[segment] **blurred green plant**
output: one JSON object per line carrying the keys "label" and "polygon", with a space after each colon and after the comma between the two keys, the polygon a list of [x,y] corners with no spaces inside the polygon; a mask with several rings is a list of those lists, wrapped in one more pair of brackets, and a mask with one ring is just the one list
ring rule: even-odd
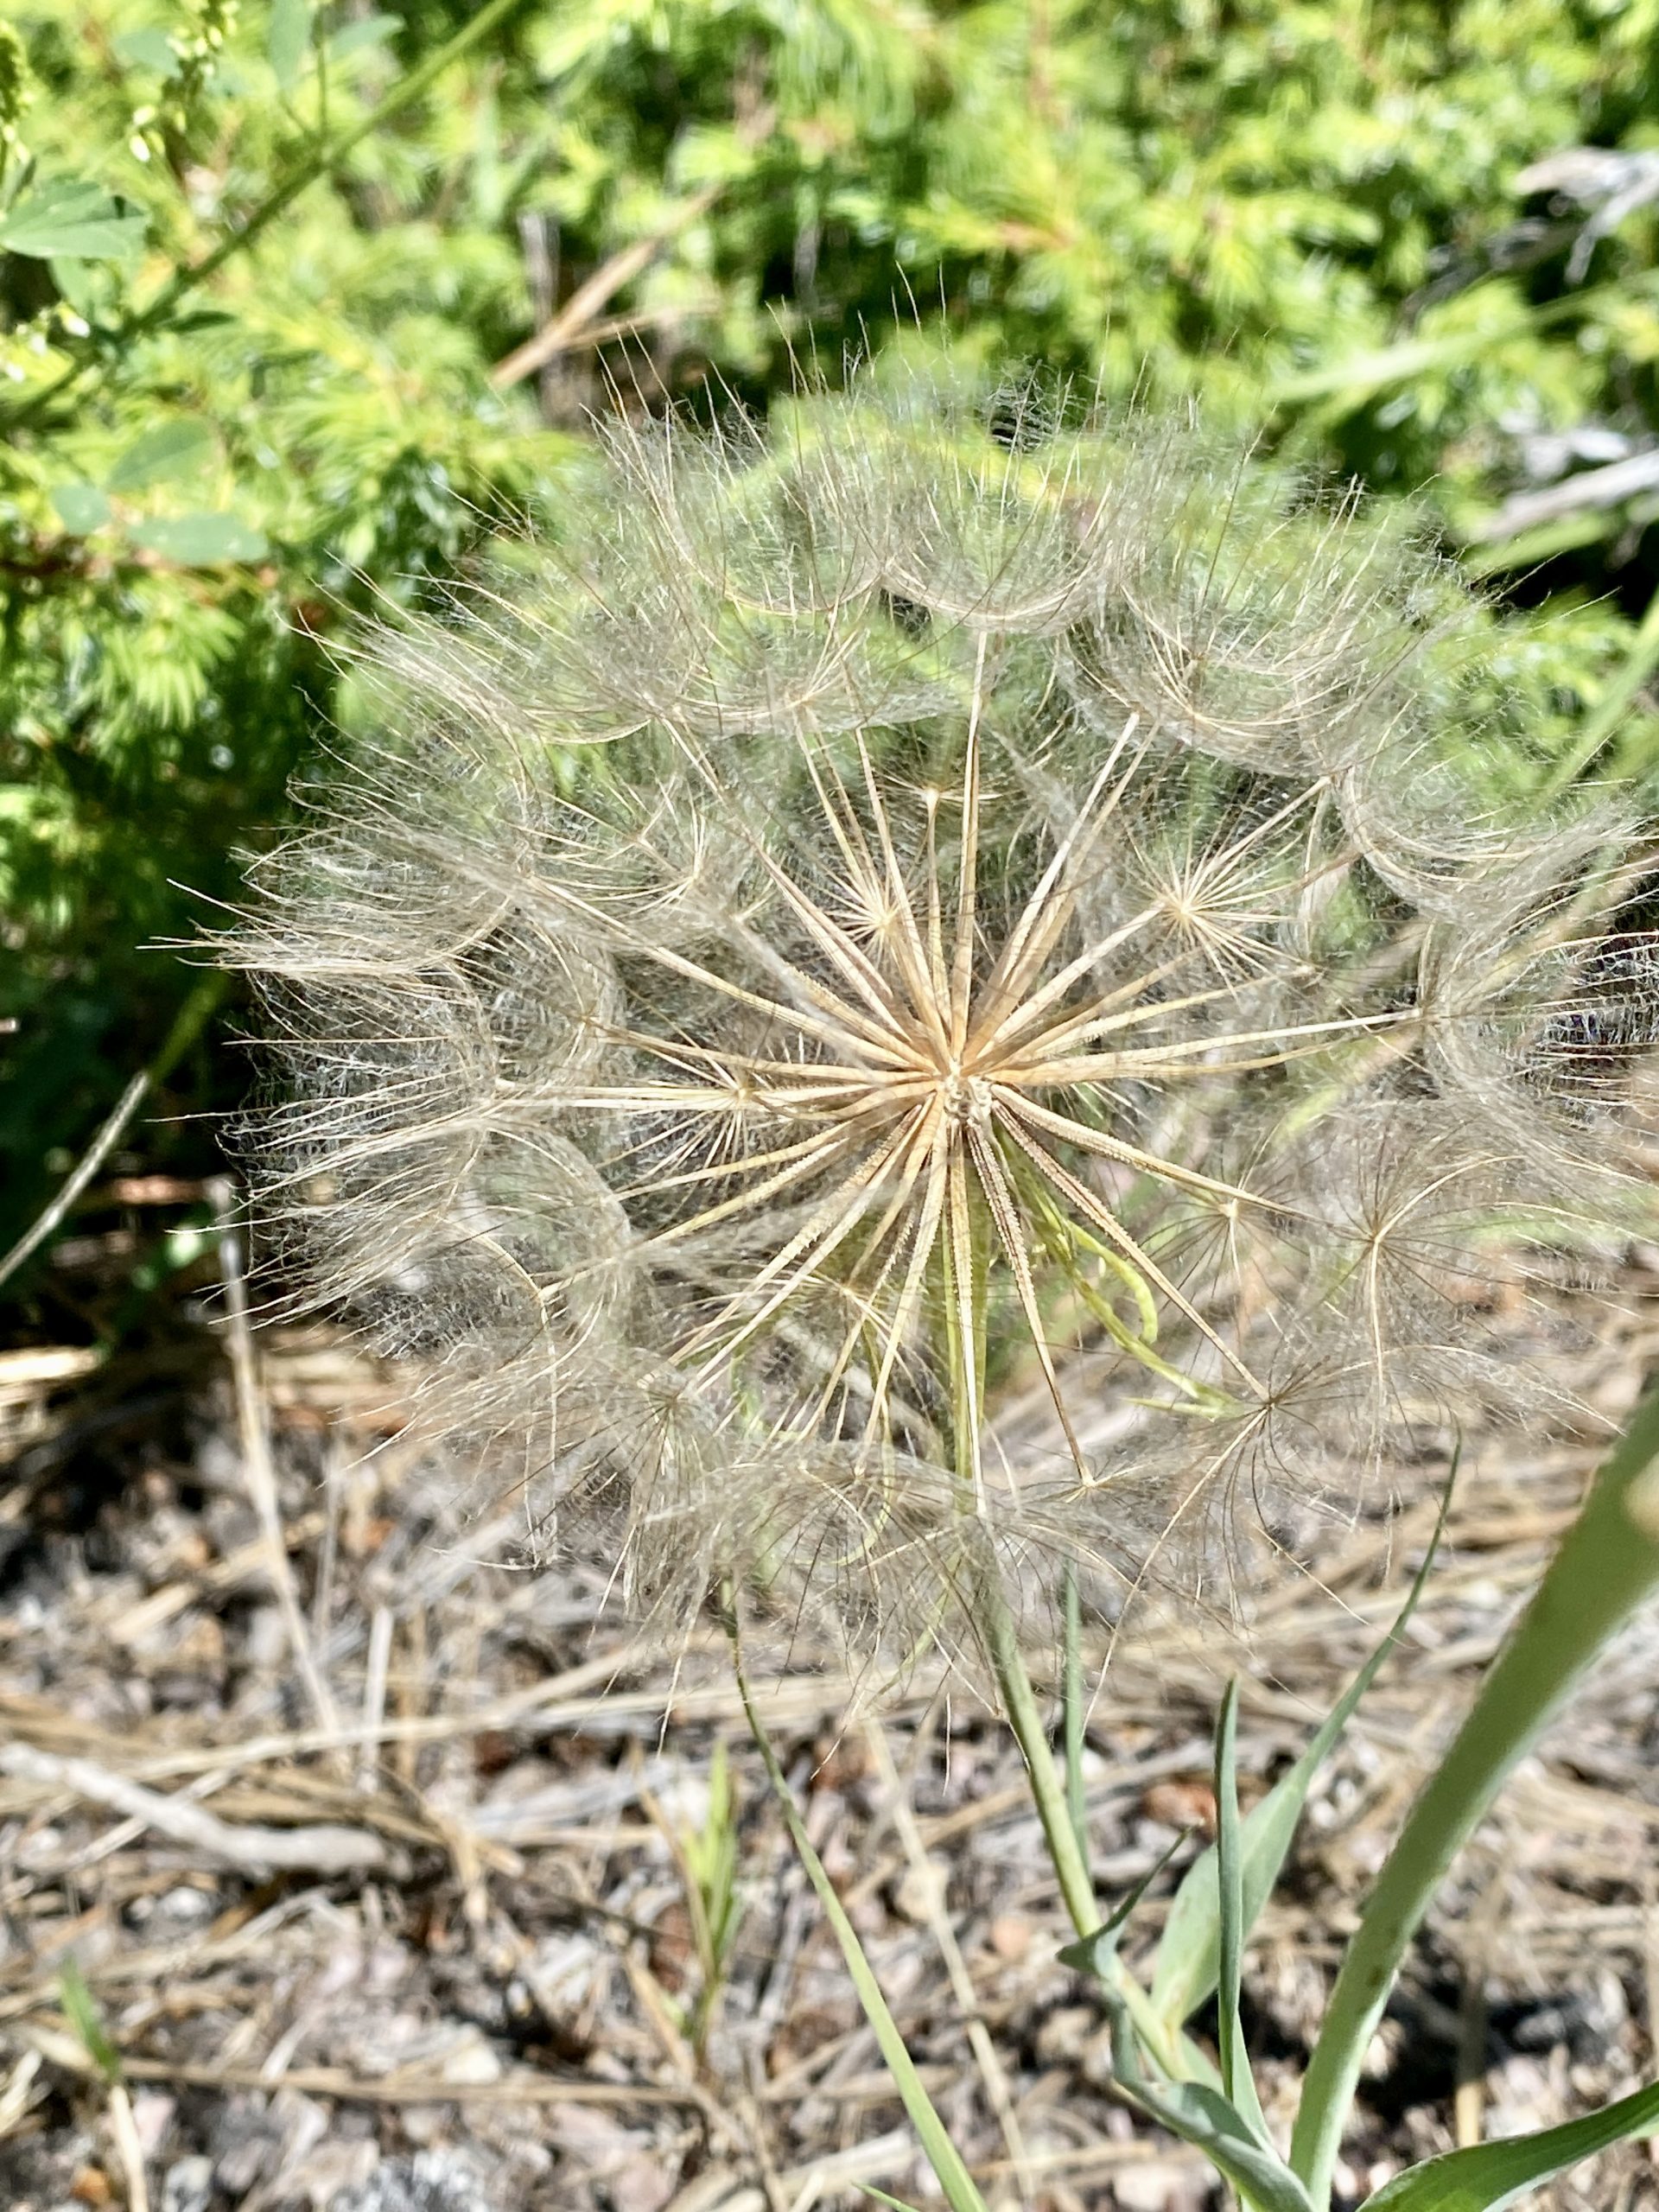
{"label": "blurred green plant", "polygon": [[706,1806],[700,1826],[686,1825],[670,1838],[682,1876],[699,1978],[696,1996],[687,2014],[687,2028],[694,2049],[700,2057],[706,2046],[742,1918],[743,1904],[738,1885],[738,1808],[724,1741],[717,1743],[708,1771]]}
{"label": "blurred green plant", "polygon": [[[16,1036],[0,1094],[0,1246],[12,1240],[169,1030],[191,978],[150,944],[192,927],[186,894],[234,898],[238,848],[281,816],[288,780],[355,711],[336,641],[362,607],[416,603],[465,567],[483,530],[530,507],[556,521],[587,405],[652,406],[696,391],[764,407],[805,357],[833,374],[843,349],[940,317],[966,353],[1035,358],[1127,389],[1190,391],[1386,489],[1431,486],[1449,534],[1538,615],[1515,631],[1491,681],[1558,781],[1592,768],[1647,774],[1657,741],[1644,687],[1659,645],[1649,523],[1659,491],[1647,478],[1659,336],[1653,99],[1659,0],[1389,0],[1357,15],[1329,0],[1150,0],[1107,11],[1076,0],[413,0],[394,13],[354,0],[25,0],[0,30],[0,906]],[[212,1106],[238,1088],[208,1039],[174,1071],[166,1110]],[[132,1136],[157,1157],[191,1157],[194,1126]]]}

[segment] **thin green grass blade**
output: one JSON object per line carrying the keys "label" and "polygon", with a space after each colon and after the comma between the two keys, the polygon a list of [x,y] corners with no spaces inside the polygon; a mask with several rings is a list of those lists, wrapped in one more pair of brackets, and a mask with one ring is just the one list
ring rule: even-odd
{"label": "thin green grass blade", "polygon": [[1217,1725],[1214,1784],[1217,1809],[1217,1942],[1218,1952],[1218,2051],[1224,2092],[1236,2105],[1240,2073],[1248,2071],[1243,2058],[1239,2010],[1244,1929],[1239,1813],[1236,1793],[1236,1722],[1238,1692],[1236,1681],[1230,1681],[1224,1693]]}
{"label": "thin green grass blade", "polygon": [[1217,1864],[1219,1896],[1218,2044],[1224,2092],[1264,2148],[1272,2146],[1244,2044],[1240,2007],[1243,1951],[1248,1930],[1244,1923],[1241,1830],[1236,1787],[1236,1726],[1238,1688],[1236,1680],[1228,1685],[1217,1720],[1215,1780],[1217,1815]]}
{"label": "thin green grass blade", "polygon": [[[1455,1457],[1436,1526],[1421,1568],[1389,1631],[1366,1662],[1295,1764],[1241,1823],[1238,1855],[1241,1896],[1240,1945],[1246,1942],[1280,1875],[1315,1776],[1410,1621],[1438,1554],[1457,1471]],[[1151,1995],[1154,2011],[1172,2026],[1186,2021],[1217,1987],[1221,1967],[1220,1921],[1217,1853],[1208,1849],[1192,1863],[1173,1900],[1155,1961]]]}
{"label": "thin green grass blade", "polygon": [[1082,1667],[1080,1596],[1076,1567],[1069,1563],[1065,1571],[1063,1595],[1063,1712],[1066,1807],[1078,1850],[1085,1866],[1090,1862],[1083,1768],[1086,1715]]}
{"label": "thin green grass blade", "polygon": [[836,1936],[861,2005],[875,2035],[882,2059],[952,2212],[987,2212],[983,2200],[924,2087],[855,1929],[808,1836],[789,1784],[754,1706],[746,1675],[734,1655],[736,1677],[745,1714],[796,1852]]}
{"label": "thin green grass blade", "polygon": [[70,1957],[62,1965],[58,1980],[58,1993],[62,2010],[73,2033],[105,2082],[113,2087],[124,2080],[121,2057],[107,2033],[100,2011],[77,1961]]}
{"label": "thin green grass blade", "polygon": [[1472,2146],[1433,2158],[1397,2177],[1365,2202],[1361,2212],[1498,2212],[1520,2202],[1529,2191],[1574,2164],[1621,2141],[1659,2133],[1659,2083],[1653,2084],[1597,2113],[1531,2135]]}
{"label": "thin green grass blade", "polygon": [[853,2182],[848,2184],[862,2195],[890,2209],[892,2212],[917,2212],[917,2209],[872,2184],[861,2182]]}

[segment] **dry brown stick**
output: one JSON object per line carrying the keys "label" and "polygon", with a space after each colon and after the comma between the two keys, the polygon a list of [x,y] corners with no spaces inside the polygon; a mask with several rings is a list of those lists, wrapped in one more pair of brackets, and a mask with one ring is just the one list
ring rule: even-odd
{"label": "dry brown stick", "polygon": [[719,182],[706,185],[673,211],[658,227],[613,255],[573,293],[556,315],[540,330],[500,360],[490,372],[489,383],[498,391],[510,388],[578,342],[585,329],[620,289],[641,273],[666,245],[708,210],[723,188]]}
{"label": "dry brown stick", "polygon": [[207,1186],[218,1231],[220,1267],[245,1478],[264,1541],[267,1569],[283,1619],[289,1645],[319,1726],[331,1731],[338,1727],[339,1717],[327,1686],[316,1662],[298,1598],[283,1529],[268,1431],[259,1395],[239,1243],[235,1227],[232,1188],[227,1179],[215,1178]]}
{"label": "dry brown stick", "polygon": [[111,2129],[121,2167],[126,2194],[127,2212],[149,2212],[150,2201],[145,2175],[143,2153],[129,2094],[124,2082],[117,2080],[109,2086],[108,2107]]}
{"label": "dry brown stick", "polygon": [[[145,1754],[137,1769],[152,1781],[266,1764],[372,1741],[442,1741],[499,1729],[520,1728],[545,1732],[588,1726],[601,1713],[666,1718],[671,1724],[730,1720],[736,1708],[735,1693],[725,1685],[611,1693],[601,1699],[546,1695],[578,1679],[602,1681],[638,1654],[590,1662],[549,1682],[518,1690],[468,1713],[388,1718],[374,1727],[348,1722],[331,1729],[309,1729]],[[774,1701],[784,1723],[803,1723],[843,1711],[854,1687],[845,1676],[792,1679],[782,1687]],[[10,1718],[6,1700],[0,1696],[0,1717]]]}
{"label": "dry brown stick", "polygon": [[194,1803],[154,1791],[83,1758],[63,1758],[20,1744],[0,1745],[0,1770],[19,1779],[70,1792],[86,1802],[101,1805],[206,1855],[254,1875],[293,1869],[330,1873],[385,1868],[390,1857],[383,1840],[365,1832],[332,1823],[288,1829],[226,1823]]}
{"label": "dry brown stick", "polygon": [[[624,2107],[638,2104],[703,2108],[706,2094],[689,2087],[552,2079],[519,2072],[492,2082],[453,2082],[434,2075],[365,2078],[327,2067],[289,2069],[282,2076],[282,2087],[296,2093],[348,2101],[387,2104],[497,2103],[509,2105],[577,2103]],[[122,2069],[127,2079],[206,2088],[270,2091],[272,2082],[259,2068],[153,2061],[123,2054]],[[92,2060],[54,2020],[26,2029],[49,2063],[84,2075],[95,2071]]]}

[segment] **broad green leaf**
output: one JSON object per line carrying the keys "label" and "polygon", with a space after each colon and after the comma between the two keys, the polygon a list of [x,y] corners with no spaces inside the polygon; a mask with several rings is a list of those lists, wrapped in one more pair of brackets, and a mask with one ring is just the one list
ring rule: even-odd
{"label": "broad green leaf", "polygon": [[[1241,1948],[1278,1879],[1314,1777],[1384,1662],[1404,1633],[1424,1588],[1438,1550],[1452,1491],[1449,1481],[1440,1516],[1423,1562],[1394,1624],[1296,1762],[1240,1825]],[[1211,1848],[1193,1861],[1173,1899],[1156,1957],[1152,1991],[1153,2006],[1166,2021],[1177,2024],[1189,2018],[1217,1988],[1221,1964],[1217,1853]]]}
{"label": "broad green leaf", "polygon": [[1659,2083],[1653,2084],[1592,2114],[1529,2135],[1472,2146],[1433,2158],[1397,2177],[1365,2202],[1361,2212],[1498,2212],[1522,2201],[1530,2190],[1574,2164],[1623,2140],[1659,2133]]}
{"label": "broad green leaf", "polygon": [[279,87],[285,92],[292,91],[300,79],[311,38],[311,0],[273,0],[267,31],[266,53]]}
{"label": "broad green leaf", "polygon": [[397,16],[384,13],[378,13],[346,24],[328,41],[328,51],[334,59],[342,59],[355,52],[386,41],[403,29],[403,19]]}
{"label": "broad green leaf", "polygon": [[181,65],[181,58],[166,31],[156,26],[137,28],[118,35],[111,43],[118,59],[126,66],[154,71],[168,79],[177,73]]}
{"label": "broad green leaf", "polygon": [[137,525],[128,533],[133,543],[184,566],[209,566],[258,560],[270,550],[264,533],[229,512],[201,512]]}
{"label": "broad green leaf", "polygon": [[175,417],[144,433],[124,451],[105,480],[108,489],[118,493],[127,493],[158,482],[177,479],[204,465],[215,451],[213,433],[207,424],[192,417]]}
{"label": "broad green leaf", "polygon": [[36,258],[123,259],[141,249],[147,225],[142,214],[123,214],[119,204],[99,186],[60,177],[36,185],[0,217],[0,249]]}
{"label": "broad green leaf", "polygon": [[1230,2101],[1204,2084],[1181,2082],[1139,2099],[1152,2117],[1205,2154],[1255,2212],[1313,2212],[1305,2187],[1274,2151],[1257,2141],[1249,2122]]}
{"label": "broad green leaf", "polygon": [[109,522],[111,512],[110,501],[102,489],[89,482],[77,481],[52,486],[49,493],[50,501],[67,531],[76,536],[83,536]]}

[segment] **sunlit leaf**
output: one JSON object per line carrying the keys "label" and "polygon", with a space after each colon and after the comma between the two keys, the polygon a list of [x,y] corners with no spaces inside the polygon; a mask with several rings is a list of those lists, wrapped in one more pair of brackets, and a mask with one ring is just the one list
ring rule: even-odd
{"label": "sunlit leaf", "polygon": [[0,217],[0,249],[35,258],[124,259],[143,246],[147,225],[143,215],[124,213],[119,203],[99,186],[60,177],[35,185]]}
{"label": "sunlit leaf", "polygon": [[184,566],[213,566],[226,563],[255,561],[263,558],[270,548],[264,533],[232,513],[202,511],[135,526],[129,534],[134,544]]}
{"label": "sunlit leaf", "polygon": [[267,33],[266,53],[278,85],[284,92],[291,92],[301,78],[311,37],[311,0],[273,0]]}
{"label": "sunlit leaf", "polygon": [[87,482],[70,482],[53,486],[49,493],[50,500],[66,530],[76,536],[85,536],[111,520],[111,504],[103,489]]}
{"label": "sunlit leaf", "polygon": [[[1241,1945],[1259,1916],[1283,1866],[1314,1777],[1389,1654],[1398,1644],[1417,1605],[1437,1554],[1450,1497],[1450,1483],[1433,1536],[1397,1618],[1296,1762],[1240,1824],[1238,1871],[1243,1915]],[[1155,1961],[1152,1994],[1154,2009],[1173,2025],[1188,2019],[1216,1989],[1221,1965],[1217,1853],[1211,1848],[1193,1861],[1173,1901]]]}
{"label": "sunlit leaf", "polygon": [[1361,2212],[1498,2212],[1523,2200],[1529,2191],[1571,2165],[1621,2141],[1659,2133],[1659,2083],[1653,2084],[1596,2113],[1536,2133],[1465,2148],[1428,2161],[1402,2174],[1366,2201]]}
{"label": "sunlit leaf", "polygon": [[214,438],[207,424],[192,417],[177,417],[162,422],[140,436],[122,453],[105,480],[108,490],[117,493],[128,493],[157,482],[176,480],[205,465],[214,451]]}

